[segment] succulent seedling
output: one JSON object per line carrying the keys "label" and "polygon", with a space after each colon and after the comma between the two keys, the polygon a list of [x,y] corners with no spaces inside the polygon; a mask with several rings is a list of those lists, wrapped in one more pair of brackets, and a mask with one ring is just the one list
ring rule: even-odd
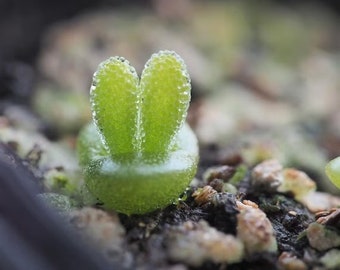
{"label": "succulent seedling", "polygon": [[326,173],[327,175],[333,183],[333,184],[339,188],[340,188],[340,157],[337,157],[329,162],[326,166]]}
{"label": "succulent seedling", "polygon": [[90,97],[93,116],[93,121],[81,131],[78,142],[78,152],[80,164],[84,169],[85,182],[89,191],[103,203],[105,208],[128,214],[140,214],[164,207],[176,201],[178,197],[186,188],[196,172],[198,159],[198,150],[196,137],[185,121],[191,95],[190,79],[183,60],[174,52],[168,51],[162,51],[152,56],[146,64],[140,79],[135,70],[123,57],[112,57],[100,64],[93,78],[93,82],[90,92]]}

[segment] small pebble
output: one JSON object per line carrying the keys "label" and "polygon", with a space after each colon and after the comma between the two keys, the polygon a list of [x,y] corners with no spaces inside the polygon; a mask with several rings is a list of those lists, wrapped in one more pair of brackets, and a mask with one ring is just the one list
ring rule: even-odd
{"label": "small pebble", "polygon": [[196,223],[189,221],[181,225],[170,229],[167,243],[169,255],[173,260],[188,264],[192,266],[199,266],[206,261],[211,261],[215,263],[234,263],[239,262],[242,260],[244,253],[243,243],[233,235],[223,233],[209,226],[207,222],[203,221]]}
{"label": "small pebble", "polygon": [[203,188],[199,188],[192,194],[192,198],[193,196],[195,201],[198,205],[203,205],[211,201],[213,195],[217,193],[216,189],[215,191],[211,186],[204,186]]}
{"label": "small pebble", "polygon": [[336,230],[332,230],[323,225],[316,222],[314,222],[309,225],[307,229],[307,237],[310,245],[314,248],[319,251],[323,251],[327,250],[331,248],[338,247],[340,246],[340,235]]}
{"label": "small pebble", "polygon": [[308,269],[306,264],[301,260],[299,259],[293,254],[289,252],[282,252],[278,259],[278,263],[280,267],[280,269],[285,270],[306,270]]}
{"label": "small pebble", "polygon": [[273,159],[269,160],[264,161],[256,166],[254,168],[252,172],[252,185],[259,190],[276,191],[278,187],[282,184],[283,178],[282,172],[283,168],[281,164],[277,160]]}
{"label": "small pebble", "polygon": [[256,204],[247,202],[247,204],[245,204],[238,202],[238,207],[240,212],[237,216],[237,236],[244,243],[246,252],[248,255],[260,252],[277,252],[277,244],[273,228],[269,220],[264,212],[260,209],[255,206]]}

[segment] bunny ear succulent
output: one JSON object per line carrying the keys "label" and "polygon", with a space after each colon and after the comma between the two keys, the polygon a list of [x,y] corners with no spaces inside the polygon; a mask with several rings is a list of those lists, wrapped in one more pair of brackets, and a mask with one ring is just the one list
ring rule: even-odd
{"label": "bunny ear succulent", "polygon": [[90,96],[94,122],[84,128],[80,135],[78,142],[78,151],[80,162],[84,169],[85,179],[89,191],[103,202],[105,207],[127,214],[140,214],[164,207],[175,201],[187,186],[196,172],[198,157],[197,139],[185,121],[186,115],[190,100],[190,79],[183,61],[176,53],[169,51],[162,51],[153,55],[146,64],[140,80],[135,70],[123,57],[112,57],[100,64],[98,69],[94,76]]}

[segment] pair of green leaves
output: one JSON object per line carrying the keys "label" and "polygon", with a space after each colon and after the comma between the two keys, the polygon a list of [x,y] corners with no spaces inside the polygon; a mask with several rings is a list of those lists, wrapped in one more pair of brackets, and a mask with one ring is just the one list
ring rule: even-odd
{"label": "pair of green leaves", "polygon": [[176,53],[168,51],[162,51],[153,55],[147,63],[139,80],[135,70],[124,58],[118,57],[111,58],[102,63],[95,74],[90,95],[94,121],[96,125],[90,124],[84,128],[80,134],[77,147],[80,163],[84,170],[85,182],[89,191],[104,204],[103,207],[127,214],[141,214],[161,208],[177,201],[178,196],[182,193],[195,175],[198,161],[198,150],[196,137],[188,125],[184,123],[190,99],[190,80],[184,62]]}
{"label": "pair of green leaves", "polygon": [[143,158],[155,154],[166,157],[173,146],[174,140],[185,119],[190,100],[190,80],[184,62],[175,52],[167,51],[162,51],[153,55],[146,64],[140,80],[135,69],[123,57],[111,57],[100,65],[94,76],[93,84],[90,95],[94,119],[104,142],[112,158],[119,161],[123,156],[132,154]]}

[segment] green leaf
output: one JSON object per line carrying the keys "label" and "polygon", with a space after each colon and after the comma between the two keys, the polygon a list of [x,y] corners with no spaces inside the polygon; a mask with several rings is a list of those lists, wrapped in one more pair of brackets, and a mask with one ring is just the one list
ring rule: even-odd
{"label": "green leaf", "polygon": [[329,162],[326,166],[326,168],[325,170],[328,177],[330,178],[334,185],[340,188],[340,157],[337,157]]}
{"label": "green leaf", "polygon": [[158,155],[167,154],[170,150],[174,143],[174,139],[185,120],[187,111],[191,97],[190,92],[191,88],[190,83],[190,79],[183,61],[175,52],[165,51],[154,54],[146,64],[142,74],[140,86],[142,93],[141,112],[140,110],[141,131],[140,133],[142,138],[141,145],[141,152],[146,155],[157,153]]}
{"label": "green leaf", "polygon": [[138,105],[140,97],[140,90],[138,86],[138,77],[134,68],[130,65],[128,61],[121,57],[112,57],[100,64],[98,69],[94,76],[90,94],[93,116],[96,125],[102,137],[104,143],[108,149],[112,157],[118,157],[125,154],[138,153],[138,144],[136,136],[138,128]]}

